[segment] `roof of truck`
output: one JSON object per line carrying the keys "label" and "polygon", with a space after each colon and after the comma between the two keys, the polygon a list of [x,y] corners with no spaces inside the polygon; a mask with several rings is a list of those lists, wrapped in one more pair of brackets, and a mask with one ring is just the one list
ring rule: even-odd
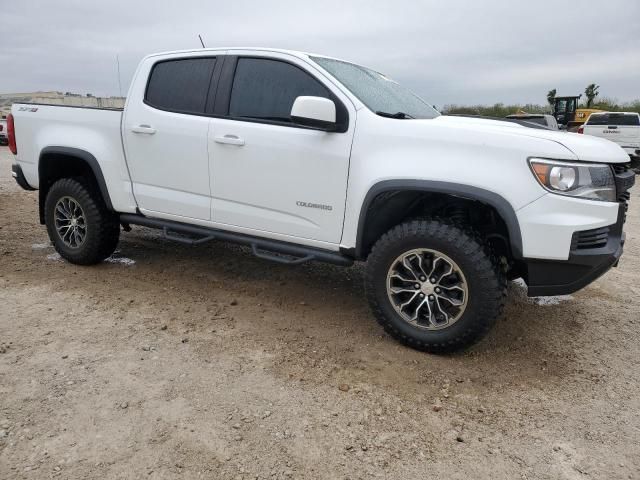
{"label": "roof of truck", "polygon": [[303,57],[314,56],[328,58],[334,58],[325,55],[293,50],[276,48],[262,47],[216,47],[214,48],[198,48],[182,50],[160,52],[147,55],[147,57],[170,55],[186,53],[209,52],[234,51],[258,51],[287,54],[298,57]]}
{"label": "roof of truck", "polygon": [[640,115],[640,113],[636,112],[629,112],[611,111],[602,111],[598,112],[595,112],[590,115],[601,115],[605,114],[610,115],[610,114],[621,115]]}

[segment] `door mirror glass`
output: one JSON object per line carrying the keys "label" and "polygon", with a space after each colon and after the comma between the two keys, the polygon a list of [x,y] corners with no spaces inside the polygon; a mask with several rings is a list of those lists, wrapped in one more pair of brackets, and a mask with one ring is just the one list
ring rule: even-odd
{"label": "door mirror glass", "polygon": [[293,122],[303,125],[328,130],[336,128],[336,107],[334,102],[327,98],[311,96],[298,96],[295,100],[290,115]]}

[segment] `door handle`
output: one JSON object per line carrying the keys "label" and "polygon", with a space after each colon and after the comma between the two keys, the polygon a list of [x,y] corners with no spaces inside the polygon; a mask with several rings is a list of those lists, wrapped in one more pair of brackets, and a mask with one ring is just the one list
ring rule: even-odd
{"label": "door handle", "polygon": [[145,134],[152,135],[156,133],[156,129],[153,128],[149,125],[142,124],[131,128],[131,132],[138,134]]}
{"label": "door handle", "polygon": [[245,146],[245,141],[241,138],[236,135],[228,134],[223,136],[217,136],[213,139],[216,143],[233,145],[240,146]]}

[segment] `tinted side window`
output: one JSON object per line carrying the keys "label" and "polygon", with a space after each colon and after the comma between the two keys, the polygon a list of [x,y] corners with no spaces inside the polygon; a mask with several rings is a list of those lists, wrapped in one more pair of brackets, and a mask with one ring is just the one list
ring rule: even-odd
{"label": "tinted side window", "polygon": [[548,126],[547,123],[546,119],[543,117],[530,117],[528,118],[526,117],[522,119],[527,122],[533,123],[544,126]]}
{"label": "tinted side window", "polygon": [[635,114],[624,114],[610,113],[609,118],[610,125],[627,126],[636,126],[640,125],[640,117]]}
{"label": "tinted side window", "polygon": [[165,61],[155,64],[151,72],[145,96],[145,101],[152,106],[166,110],[188,113],[204,113],[206,100],[212,74],[215,64],[216,58],[194,58]]}
{"label": "tinted side window", "polygon": [[636,126],[640,125],[640,117],[635,114],[613,113],[609,113],[605,114],[591,114],[586,125],[609,126]]}
{"label": "tinted side window", "polygon": [[315,96],[327,98],[331,98],[328,89],[306,72],[299,68],[290,64],[275,60],[248,58],[239,58],[237,65],[231,95],[229,109],[229,115],[233,117],[245,117],[275,121],[290,122],[290,111],[297,96]]}
{"label": "tinted side window", "polygon": [[586,123],[588,125],[608,125],[609,119],[609,118],[608,114],[591,114],[588,119]]}

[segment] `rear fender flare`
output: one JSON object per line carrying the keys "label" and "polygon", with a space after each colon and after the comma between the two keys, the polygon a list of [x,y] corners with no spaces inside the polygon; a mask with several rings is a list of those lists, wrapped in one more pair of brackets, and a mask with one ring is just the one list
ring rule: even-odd
{"label": "rear fender flare", "polygon": [[[106,183],[99,163],[95,157],[90,153],[84,150],[70,147],[58,146],[49,146],[42,149],[39,156],[38,170],[40,183],[42,188],[42,182],[43,176],[42,174],[43,158],[49,155],[62,155],[74,158],[87,164],[91,170],[95,178],[96,182],[106,206],[108,210],[113,211],[113,207]],[[43,210],[45,190],[40,188],[40,221],[44,224],[44,214]]]}

